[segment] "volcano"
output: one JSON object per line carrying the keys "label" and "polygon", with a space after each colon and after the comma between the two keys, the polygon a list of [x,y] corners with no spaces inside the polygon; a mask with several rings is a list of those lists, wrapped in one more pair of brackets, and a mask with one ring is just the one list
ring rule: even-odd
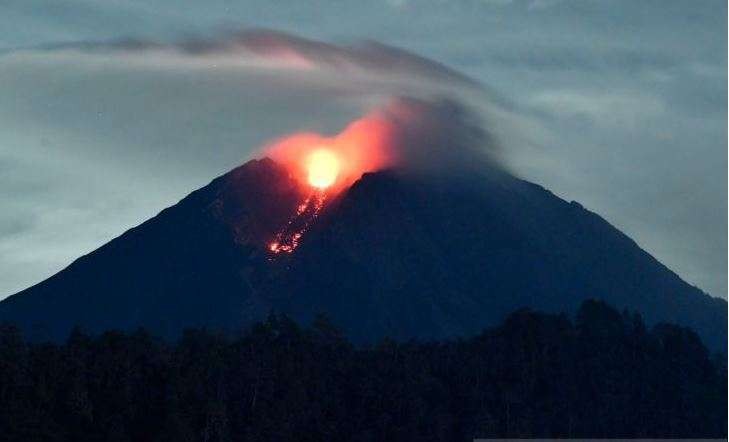
{"label": "volcano", "polygon": [[495,324],[517,308],[528,307],[550,312],[573,312],[586,298],[600,298],[618,308],[641,311],[647,323],[673,322],[693,328],[712,350],[726,350],[727,303],[691,286],[599,216],[575,202],[564,201],[547,190],[502,171],[488,170],[467,178],[437,178],[393,169],[367,173],[338,194],[329,196],[316,215],[307,217],[306,230],[291,253],[272,253],[271,244],[299,211],[311,192],[276,161],[255,159],[216,179],[161,213],[76,261],[52,277],[0,302],[0,320],[18,323],[33,340],[64,340],[75,325],[92,332],[143,327],[172,340],[189,326],[236,331],[264,318],[272,311],[284,313],[305,324],[321,313],[327,316],[356,342],[371,342],[383,337],[430,339],[471,335]]}

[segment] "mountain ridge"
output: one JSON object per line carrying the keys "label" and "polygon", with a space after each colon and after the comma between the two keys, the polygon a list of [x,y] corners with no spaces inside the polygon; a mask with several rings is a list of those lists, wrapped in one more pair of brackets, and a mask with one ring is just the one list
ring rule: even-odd
{"label": "mountain ridge", "polygon": [[233,330],[259,320],[274,309],[306,322],[324,312],[356,340],[366,342],[384,336],[425,339],[471,335],[499,321],[519,306],[554,311],[573,311],[583,299],[599,297],[618,307],[642,311],[649,323],[669,321],[695,328],[709,348],[726,350],[726,302],[688,284],[601,217],[576,203],[564,201],[543,187],[497,171],[489,171],[476,178],[434,177],[389,170],[367,174],[329,202],[294,254],[273,257],[266,248],[278,229],[284,225],[308,191],[270,159],[253,160],[219,177],[143,223],[77,260],[54,276],[0,302],[0,320],[15,320],[38,339],[63,339],[75,324],[93,331],[144,326],[165,337],[176,338],[184,327],[203,326]]}

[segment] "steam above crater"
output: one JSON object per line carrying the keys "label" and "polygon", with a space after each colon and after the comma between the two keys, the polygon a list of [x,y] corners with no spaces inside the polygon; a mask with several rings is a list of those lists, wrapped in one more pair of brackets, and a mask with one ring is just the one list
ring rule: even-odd
{"label": "steam above crater", "polygon": [[280,138],[265,146],[262,153],[285,166],[300,183],[307,183],[315,188],[338,191],[350,185],[365,173],[393,167],[405,170],[429,173],[444,173],[463,172],[477,165],[495,164],[496,143],[483,128],[478,125],[476,117],[463,105],[450,100],[427,100],[404,97],[397,97],[374,109],[350,123],[339,133],[329,136],[311,132],[300,132]]}

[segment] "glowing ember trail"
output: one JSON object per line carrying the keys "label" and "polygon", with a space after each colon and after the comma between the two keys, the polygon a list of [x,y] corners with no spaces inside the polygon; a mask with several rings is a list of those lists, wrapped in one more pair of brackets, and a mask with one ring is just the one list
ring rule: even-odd
{"label": "glowing ember trail", "polygon": [[298,246],[301,239],[304,234],[310,227],[319,215],[323,207],[326,200],[326,194],[322,191],[317,191],[305,199],[297,208],[296,214],[290,218],[286,225],[278,232],[274,241],[269,246],[269,251],[275,254],[286,253],[291,253]]}
{"label": "glowing ember trail", "polygon": [[393,120],[391,111],[375,111],[351,123],[340,133],[329,137],[309,132],[297,133],[278,140],[266,147],[266,155],[285,166],[292,177],[301,183],[306,183],[312,190],[311,194],[299,205],[296,211],[268,245],[269,252],[275,255],[292,253],[320,214],[327,200],[345,189],[365,173],[381,169],[395,160],[392,147],[396,142],[397,125]]}
{"label": "glowing ember trail", "polygon": [[325,149],[316,149],[306,157],[306,164],[308,183],[317,190],[306,198],[297,208],[296,212],[287,223],[277,234],[275,239],[269,246],[269,250],[275,254],[293,252],[304,234],[310,227],[319,215],[326,200],[325,190],[335,182],[339,174],[340,164],[339,158],[332,151]]}

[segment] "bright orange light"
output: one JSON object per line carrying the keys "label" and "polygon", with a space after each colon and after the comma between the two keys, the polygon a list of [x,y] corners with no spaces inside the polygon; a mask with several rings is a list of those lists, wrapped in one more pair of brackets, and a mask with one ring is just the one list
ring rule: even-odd
{"label": "bright orange light", "polygon": [[330,136],[326,136],[311,132],[299,132],[274,141],[266,147],[264,154],[285,167],[292,178],[301,185],[301,195],[309,195],[299,203],[288,222],[280,228],[267,246],[272,255],[284,256],[292,253],[302,243],[306,233],[320,215],[326,203],[357,180],[365,173],[379,170],[394,163],[398,159],[394,149],[401,136],[398,122],[393,120],[387,111],[375,111],[348,124],[340,133]]}
{"label": "bright orange light", "polygon": [[340,171],[340,160],[333,152],[327,149],[321,148],[310,153],[307,158],[306,165],[309,184],[315,188],[324,189],[332,185],[336,180]]}
{"label": "bright orange light", "polygon": [[274,141],[265,147],[264,154],[286,167],[293,178],[305,185],[321,190],[326,189],[326,193],[332,196],[346,188],[361,177],[365,173],[375,171],[395,163],[397,156],[394,147],[399,141],[400,133],[398,123],[391,120],[389,113],[377,110],[348,124],[340,133],[330,136],[325,136],[311,132],[299,132]]}

